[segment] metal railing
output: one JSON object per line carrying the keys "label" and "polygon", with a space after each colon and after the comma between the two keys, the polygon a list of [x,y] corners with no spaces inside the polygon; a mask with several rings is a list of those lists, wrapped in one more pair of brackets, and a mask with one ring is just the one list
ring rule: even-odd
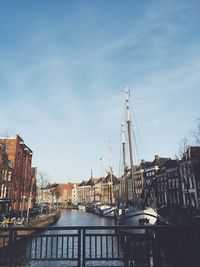
{"label": "metal railing", "polygon": [[55,262],[53,266],[75,266],[79,267],[94,266],[140,266],[144,267],[181,266],[200,266],[200,226],[111,226],[92,227],[24,227],[2,228],[0,231],[0,266],[23,266],[30,265],[36,261],[43,266],[47,265],[51,262]]}

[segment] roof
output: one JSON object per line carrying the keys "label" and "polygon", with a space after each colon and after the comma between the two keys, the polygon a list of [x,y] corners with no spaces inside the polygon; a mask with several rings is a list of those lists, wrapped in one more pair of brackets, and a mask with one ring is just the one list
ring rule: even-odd
{"label": "roof", "polygon": [[151,167],[152,162],[148,161],[147,162],[143,160],[140,164],[141,165],[137,166],[136,171],[138,171],[142,169],[147,169],[145,168]]}
{"label": "roof", "polygon": [[200,160],[200,146],[189,146],[187,150],[184,157],[182,158],[184,159],[199,158]]}
{"label": "roof", "polygon": [[166,161],[167,162],[163,165],[167,168],[166,169],[174,168],[178,166],[178,164],[177,160],[168,159],[170,160]]}
{"label": "roof", "polygon": [[178,167],[178,161],[173,159],[174,160],[170,159],[166,161],[164,165],[163,164],[159,170],[158,170],[157,174],[159,174],[165,172],[167,170]]}
{"label": "roof", "polygon": [[90,178],[88,182],[85,184],[88,186],[94,186],[95,184],[95,182],[93,178]]}
{"label": "roof", "polygon": [[87,183],[88,182],[83,180],[78,186],[80,187],[81,186],[85,186]]}
{"label": "roof", "polygon": [[119,182],[118,178],[114,175],[112,173],[112,177],[111,178],[111,173],[108,173],[106,177],[103,179],[103,183],[111,182],[111,179],[113,183],[116,184]]}
{"label": "roof", "polygon": [[71,183],[60,183],[59,186],[60,189],[63,190],[71,190],[73,188],[73,184]]}
{"label": "roof", "polygon": [[155,158],[151,163],[149,167],[158,166],[160,167],[164,165],[170,158],[162,158],[156,155]]}
{"label": "roof", "polygon": [[104,178],[102,177],[98,178],[98,179],[96,183],[101,183],[102,182]]}
{"label": "roof", "polygon": [[50,183],[45,187],[42,189],[46,189],[56,188],[60,185],[57,183],[55,183],[51,184]]}

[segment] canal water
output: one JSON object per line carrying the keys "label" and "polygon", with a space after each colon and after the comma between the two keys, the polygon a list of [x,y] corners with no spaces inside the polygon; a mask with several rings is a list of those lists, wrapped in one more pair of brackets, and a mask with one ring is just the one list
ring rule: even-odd
{"label": "canal water", "polygon": [[[156,238],[152,235],[139,241],[137,236],[132,236],[126,235],[125,239],[121,238],[121,232],[118,239],[113,241],[108,239],[105,243],[99,240],[100,230],[88,230],[88,232],[93,231],[94,237],[92,245],[90,239],[85,239],[85,251],[82,246],[78,246],[78,240],[82,243],[84,234],[80,239],[76,240],[71,236],[75,234],[77,239],[77,230],[66,229],[46,231],[42,233],[38,233],[25,239],[21,239],[15,243],[12,249],[12,253],[16,254],[15,258],[19,260],[20,264],[11,266],[32,266],[38,267],[51,266],[77,266],[77,263],[70,263],[65,261],[67,259],[78,258],[78,247],[88,255],[94,254],[101,255],[102,245],[113,253],[117,252],[122,256],[123,262],[118,263],[114,262],[104,262],[100,265],[90,262],[90,266],[123,266],[146,267],[154,266],[154,260],[160,263],[156,266],[169,267],[180,267],[186,266],[199,267],[200,258],[199,250],[200,230],[195,229],[185,233],[185,228],[172,228],[165,230],[165,229],[160,232],[156,232]],[[115,220],[99,216],[95,214],[77,210],[62,210],[61,212],[61,217],[52,226],[58,227],[69,226],[111,226],[115,225]],[[111,236],[113,230],[107,230],[103,229],[103,236]],[[125,264],[127,260],[132,262],[132,265]],[[61,261],[55,261],[61,256]],[[87,250],[88,246],[92,249]],[[0,265],[1,266],[9,266],[11,265]],[[51,238],[52,234],[56,236]],[[96,241],[95,235],[98,236]],[[66,235],[70,235],[69,239]],[[0,252],[0,260],[1,258],[1,250]],[[33,259],[32,261],[27,259]]]}
{"label": "canal water", "polygon": [[52,226],[59,226],[57,227],[64,226],[106,226],[115,225],[115,221],[113,219],[109,218],[102,217],[98,215],[91,213],[83,211],[77,210],[71,210],[67,209],[69,210],[61,210],[61,215],[60,219]]}
{"label": "canal water", "polygon": [[[110,226],[115,225],[115,223],[114,219],[102,217],[98,215],[91,213],[83,211],[78,210],[62,209],[61,211],[61,215],[58,221],[55,222],[52,226],[58,227],[67,226]],[[25,266],[37,266],[41,267],[46,266],[74,266],[72,262],[71,261],[70,265],[66,265],[66,262],[47,261],[45,262],[30,261],[26,261]],[[61,234],[65,232],[65,230],[54,231],[50,230],[52,231],[45,231],[44,234],[55,234]],[[110,262],[102,266],[118,266],[120,265],[115,265],[115,263]],[[24,253],[25,251],[30,246],[27,242],[26,247],[24,247]],[[35,247],[35,243],[33,239],[32,244],[32,246]],[[104,229],[105,233],[107,233],[112,230],[105,230]],[[97,266],[93,264],[95,263],[91,263],[90,266]],[[106,262],[102,262],[103,265]],[[71,232],[73,233],[73,229]],[[54,251],[51,252],[54,253]],[[34,251],[33,254],[35,253]]]}

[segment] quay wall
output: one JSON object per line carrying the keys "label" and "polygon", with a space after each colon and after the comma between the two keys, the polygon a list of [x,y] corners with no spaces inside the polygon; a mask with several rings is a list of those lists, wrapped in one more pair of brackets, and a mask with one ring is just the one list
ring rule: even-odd
{"label": "quay wall", "polygon": [[[58,211],[56,212],[51,214],[44,217],[43,218],[34,220],[26,226],[22,225],[23,229],[25,227],[27,227],[27,229],[30,227],[42,227],[49,226],[56,222],[60,217],[61,216],[60,211]],[[4,247],[8,246],[9,242],[9,231],[1,231],[0,229],[0,249]],[[21,235],[25,236],[33,234],[35,232],[37,232],[37,230],[31,230],[33,231],[27,230],[20,230],[20,227],[22,226],[15,226],[15,230],[17,227],[18,234]],[[19,236],[18,239],[20,239]]]}

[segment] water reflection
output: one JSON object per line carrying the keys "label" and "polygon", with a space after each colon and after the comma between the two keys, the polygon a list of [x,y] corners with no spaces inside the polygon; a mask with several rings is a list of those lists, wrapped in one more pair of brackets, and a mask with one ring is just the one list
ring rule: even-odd
{"label": "water reflection", "polygon": [[[70,263],[70,259],[78,259],[77,249],[78,247],[78,243],[77,230],[58,230],[53,231],[45,231],[44,233],[47,237],[40,238],[32,238],[31,243],[28,239],[25,245],[23,241],[20,254],[23,258],[23,255],[29,255],[33,258],[64,258],[68,258],[68,266],[76,266],[77,263],[72,261]],[[61,210],[61,216],[58,221],[51,225],[56,227],[69,226],[110,226],[115,225],[115,221],[109,218],[104,218],[95,214],[77,210]],[[66,266],[66,260],[57,262],[47,261],[43,262],[27,261],[25,265],[32,266]],[[48,235],[53,234],[65,235],[67,236],[56,238],[48,237]],[[88,249],[88,242],[86,239],[86,255],[89,254]],[[102,230],[102,233],[110,232],[113,230]],[[95,242],[93,239],[92,244],[90,240],[90,245],[95,246]],[[112,243],[113,251],[116,249],[114,243]],[[98,230],[90,230],[93,234]],[[111,250],[111,240],[108,244]],[[97,247],[99,241],[97,239]],[[114,266],[112,263],[110,266]],[[96,264],[94,265],[91,266],[97,266]],[[90,233],[90,231],[87,232]],[[103,264],[103,262],[100,263]]]}
{"label": "water reflection", "polygon": [[86,211],[72,210],[61,210],[61,215],[60,219],[52,226],[59,226],[57,227],[64,226],[110,226],[115,224],[114,220],[109,218],[105,218],[92,213],[84,212]]}

